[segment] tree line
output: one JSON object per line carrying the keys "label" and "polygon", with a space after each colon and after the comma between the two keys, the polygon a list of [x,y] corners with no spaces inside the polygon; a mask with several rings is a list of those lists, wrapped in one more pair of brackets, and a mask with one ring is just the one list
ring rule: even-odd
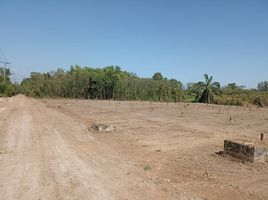
{"label": "tree line", "polygon": [[157,73],[151,78],[141,78],[132,73],[123,71],[117,66],[108,66],[104,68],[95,68],[87,67],[73,66],[68,70],[66,71],[59,69],[54,72],[43,73],[33,72],[31,73],[30,78],[24,79],[21,83],[20,91],[28,96],[43,97],[54,97],[73,98],[96,99],[128,100],[167,101],[183,101],[183,86],[181,82],[174,79],[163,78],[162,73]]}
{"label": "tree line", "polygon": [[10,96],[19,93],[34,97],[70,98],[91,99],[131,100],[154,101],[177,102],[191,102],[210,103],[230,105],[244,105],[248,103],[255,104],[259,106],[268,105],[268,81],[263,81],[257,84],[257,89],[247,89],[243,86],[239,86],[234,82],[222,87],[219,82],[214,82],[212,76],[204,75],[204,81],[200,81],[196,83],[188,83],[185,88],[182,83],[175,79],[167,79],[159,72],[155,73],[151,78],[145,78],[139,77],[133,73],[121,70],[119,66],[108,66],[103,68],[81,67],[77,65],[71,66],[69,70],[57,69],[56,71],[43,73],[36,72],[32,72],[29,78],[25,78],[20,84],[12,84],[10,80],[10,70],[6,68],[6,80],[4,84],[3,80],[4,68],[0,68],[0,95]]}

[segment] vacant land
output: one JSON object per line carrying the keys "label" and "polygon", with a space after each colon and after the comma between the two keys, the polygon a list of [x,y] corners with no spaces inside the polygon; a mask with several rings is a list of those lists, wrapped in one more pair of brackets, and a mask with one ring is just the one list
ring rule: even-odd
{"label": "vacant land", "polygon": [[[53,199],[124,199],[154,199],[268,199],[268,164],[259,164],[243,163],[229,157],[220,156],[214,153],[223,149],[223,140],[227,138],[232,139],[243,139],[258,140],[260,133],[264,131],[267,141],[268,133],[268,108],[219,106],[202,104],[165,103],[100,101],[86,100],[51,100],[47,99],[39,100],[19,95],[14,97],[0,99],[0,199],[8,200],[19,199],[42,199],[46,200]],[[112,124],[115,128],[113,132],[98,133],[90,127],[95,123]]]}

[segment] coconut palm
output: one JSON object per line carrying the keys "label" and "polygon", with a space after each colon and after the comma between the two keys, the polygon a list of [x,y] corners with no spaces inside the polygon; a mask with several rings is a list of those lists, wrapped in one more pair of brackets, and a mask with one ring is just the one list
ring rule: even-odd
{"label": "coconut palm", "polygon": [[196,100],[197,102],[206,103],[212,103],[215,95],[219,95],[221,94],[220,87],[220,83],[218,82],[212,82],[213,77],[211,75],[210,77],[206,74],[204,74],[204,76],[205,82],[201,82],[201,81],[195,84],[195,89],[197,96],[196,95]]}

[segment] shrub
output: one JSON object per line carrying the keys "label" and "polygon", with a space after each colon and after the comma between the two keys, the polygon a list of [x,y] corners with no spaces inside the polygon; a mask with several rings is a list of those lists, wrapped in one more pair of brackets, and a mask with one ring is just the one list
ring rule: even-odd
{"label": "shrub", "polygon": [[5,91],[5,95],[10,97],[15,95],[16,93],[16,91],[14,87],[10,84],[8,85],[7,86]]}

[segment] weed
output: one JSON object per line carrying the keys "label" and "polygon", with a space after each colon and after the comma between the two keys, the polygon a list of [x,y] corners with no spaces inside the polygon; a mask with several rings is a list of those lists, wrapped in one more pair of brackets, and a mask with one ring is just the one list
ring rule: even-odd
{"label": "weed", "polygon": [[147,170],[151,170],[151,165],[150,167],[149,163],[146,163],[144,166],[144,170],[147,171]]}

